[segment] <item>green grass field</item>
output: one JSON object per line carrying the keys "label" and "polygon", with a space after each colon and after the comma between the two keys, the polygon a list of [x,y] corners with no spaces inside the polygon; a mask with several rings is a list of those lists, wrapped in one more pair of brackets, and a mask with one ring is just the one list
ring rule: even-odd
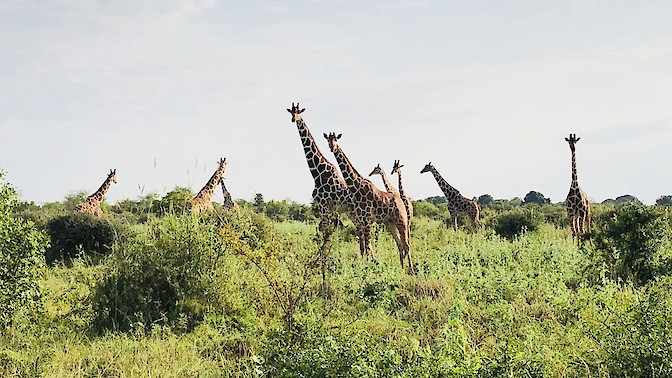
{"label": "green grass field", "polygon": [[658,271],[644,283],[615,279],[609,265],[596,258],[596,247],[588,243],[579,248],[573,243],[569,229],[542,222],[538,229],[512,239],[500,237],[489,226],[476,232],[447,229],[443,222],[417,216],[412,226],[412,251],[417,273],[411,276],[402,271],[394,241],[381,227],[373,230],[374,261],[363,260],[351,229],[337,231],[323,250],[314,223],[290,221],[275,222],[245,209],[238,214],[217,213],[213,216],[166,215],[138,223],[117,219],[115,242],[108,256],[74,258],[45,268],[39,281],[42,297],[37,310],[21,310],[0,337],[0,376],[89,377],[209,377],[230,376],[317,377],[621,377],[672,376],[672,280],[667,269],[672,250],[668,231],[655,248]]}

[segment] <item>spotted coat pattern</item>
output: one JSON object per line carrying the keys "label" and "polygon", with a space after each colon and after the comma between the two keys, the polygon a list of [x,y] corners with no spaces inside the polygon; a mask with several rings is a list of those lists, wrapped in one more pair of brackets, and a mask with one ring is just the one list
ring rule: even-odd
{"label": "spotted coat pattern", "polygon": [[399,160],[395,160],[395,162],[391,174],[398,174],[398,183],[399,193],[406,209],[408,220],[409,227],[413,217],[413,207],[412,200],[405,193],[402,183],[402,178],[401,169],[404,165],[401,165]]}
{"label": "spotted coat pattern", "polygon": [[476,228],[480,228],[480,206],[473,200],[462,196],[458,190],[446,182],[430,162],[422,169],[420,173],[431,172],[440,188],[446,197],[448,209],[451,216],[451,222],[456,230],[457,227],[457,219],[459,215],[466,216],[470,223]]}
{"label": "spotted coat pattern", "polygon": [[315,141],[301,115],[306,110],[300,108],[299,103],[295,105],[292,102],[292,108],[287,110],[292,116],[292,122],[296,124],[303,148],[305,156],[309,169],[314,181],[314,188],[312,194],[314,208],[321,219],[320,227],[323,231],[328,223],[337,221],[338,213],[343,212],[348,212],[348,189],[346,184],[339,174],[335,165],[327,161],[317,146]]}
{"label": "spotted coat pattern", "polygon": [[581,138],[576,138],[576,134],[570,134],[568,138],[564,138],[569,144],[572,155],[572,179],[569,192],[565,202],[569,219],[571,224],[572,233],[572,237],[578,242],[583,235],[590,230],[591,216],[590,204],[586,193],[580,187],[578,181],[575,146]]}
{"label": "spotted coat pattern", "polygon": [[73,211],[79,213],[88,213],[98,217],[102,216],[102,211],[100,205],[104,200],[107,193],[112,183],[117,183],[116,174],[116,169],[110,171],[107,178],[98,190],[86,198],[83,202],[76,205]]}
{"label": "spotted coat pattern", "polygon": [[375,222],[384,224],[392,235],[398,247],[401,266],[404,270],[406,260],[408,264],[408,268],[410,273],[414,272],[410,248],[410,235],[407,215],[403,202],[397,193],[384,192],[375,187],[373,183],[359,174],[336,141],[342,136],[331,133],[323,136],[328,140],[330,149],[335,156],[348,188],[348,200],[353,217],[353,222],[357,230],[361,254],[367,258],[371,256],[370,241],[370,233],[371,225]]}
{"label": "spotted coat pattern", "polygon": [[224,182],[224,178],[223,176],[220,180],[220,185],[222,190],[223,200],[223,208],[227,210],[236,210],[239,208],[237,204],[232,198],[232,197],[230,193],[226,187]]}
{"label": "spotted coat pattern", "polygon": [[219,163],[217,169],[201,190],[197,193],[187,205],[192,213],[197,214],[207,211],[213,210],[213,206],[211,200],[211,198],[224,173],[227,163],[225,158],[219,160]]}

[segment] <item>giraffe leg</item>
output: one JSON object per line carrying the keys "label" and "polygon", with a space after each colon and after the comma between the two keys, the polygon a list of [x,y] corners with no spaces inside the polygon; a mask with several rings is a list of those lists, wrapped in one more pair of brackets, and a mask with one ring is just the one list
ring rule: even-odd
{"label": "giraffe leg", "polygon": [[[404,228],[401,239],[402,239],[404,254],[408,261],[409,274],[414,274],[414,267],[412,259],[411,251],[410,234],[410,230],[407,224]],[[404,265],[402,262],[402,270]],[[403,256],[402,259],[403,262]],[[401,250],[400,253],[401,255]]]}
{"label": "giraffe leg", "polygon": [[364,226],[359,226],[357,229],[358,236],[360,248],[360,252],[363,258],[367,260],[372,256],[370,245],[370,227]]}
{"label": "giraffe leg", "polygon": [[451,222],[453,225],[454,231],[457,231],[458,227],[458,219],[457,215],[451,215]]}
{"label": "giraffe leg", "polygon": [[477,213],[470,215],[470,221],[473,227],[477,230],[481,228],[480,222],[478,218],[478,213]]}
{"label": "giraffe leg", "polygon": [[578,243],[579,242],[580,232],[579,228],[580,220],[578,215],[575,215],[572,220],[572,235],[573,241],[577,242]]}
{"label": "giraffe leg", "polygon": [[400,263],[403,270],[404,267],[404,252],[402,239],[399,231],[396,225],[388,223],[386,225],[389,232],[392,236],[398,249],[400,258]]}
{"label": "giraffe leg", "polygon": [[388,224],[388,230],[392,235],[398,248],[401,267],[403,271],[405,268],[405,261],[408,256],[409,263],[409,268],[412,273],[413,271],[413,267],[412,260],[410,256],[410,240],[408,230],[408,226],[404,225]]}

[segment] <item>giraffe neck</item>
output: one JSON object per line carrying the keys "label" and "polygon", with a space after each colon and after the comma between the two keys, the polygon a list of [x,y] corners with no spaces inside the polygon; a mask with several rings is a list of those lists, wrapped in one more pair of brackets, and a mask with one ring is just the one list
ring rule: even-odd
{"label": "giraffe neck", "polygon": [[88,199],[97,201],[98,202],[103,202],[108,191],[112,183],[112,178],[110,175],[104,182],[99,189],[88,197]]}
{"label": "giraffe neck", "polygon": [[445,181],[435,168],[431,170],[431,171],[435,178],[440,188],[443,192],[447,199],[450,203],[455,197],[461,197],[460,192]]}
{"label": "giraffe neck", "polygon": [[216,187],[219,183],[224,172],[224,166],[221,164],[205,185],[199,192],[195,197],[196,198],[206,199],[210,199],[212,196]]}
{"label": "giraffe neck", "polygon": [[355,186],[360,186],[363,178],[356,170],[347,157],[343,151],[340,146],[336,145],[333,152],[335,156],[342,173],[346,183],[348,187]]}
{"label": "giraffe neck", "polygon": [[388,179],[388,178],[385,172],[381,170],[380,174],[381,176],[385,187],[388,192],[396,192],[396,190],[392,185]]}
{"label": "giraffe neck", "polygon": [[396,171],[396,172],[398,176],[398,186],[400,195],[403,199],[405,197],[405,193],[402,184],[402,176],[401,171],[400,169]]}
{"label": "giraffe neck", "polygon": [[220,179],[220,184],[222,189],[223,199],[225,204],[233,202],[232,197],[230,193],[227,189],[224,182],[224,179]]}
{"label": "giraffe neck", "polygon": [[[333,182],[337,182],[344,186],[345,185],[336,168],[332,163],[328,162],[319,149],[313,137],[303,119],[299,118],[296,123],[303,147],[305,156],[312,176],[315,182],[315,187],[321,187],[329,182],[333,184]],[[325,171],[330,173],[327,175],[323,174]]]}
{"label": "giraffe neck", "polygon": [[574,149],[572,149],[572,187],[578,187],[578,177],[576,159],[576,154]]}

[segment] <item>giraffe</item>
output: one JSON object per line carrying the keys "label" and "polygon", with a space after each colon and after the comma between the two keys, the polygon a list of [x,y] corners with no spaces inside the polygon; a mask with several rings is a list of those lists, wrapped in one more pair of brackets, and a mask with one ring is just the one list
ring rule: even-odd
{"label": "giraffe", "polygon": [[396,159],[391,174],[397,173],[398,177],[398,183],[399,193],[404,204],[406,209],[409,227],[410,227],[413,216],[413,205],[411,199],[406,195],[402,185],[402,178],[401,169],[405,165],[400,165],[400,161]]}
{"label": "giraffe", "polygon": [[579,242],[582,235],[590,230],[591,216],[590,204],[586,194],[579,186],[577,173],[575,145],[581,138],[576,138],[576,134],[570,134],[568,138],[564,138],[569,144],[572,155],[572,179],[569,192],[565,202],[568,214],[571,224],[572,234],[572,238]]}
{"label": "giraffe", "polygon": [[198,214],[202,212],[212,210],[213,206],[211,200],[213,194],[216,187],[219,183],[226,167],[226,158],[220,159],[218,167],[206,184],[191,201],[187,203],[187,207],[191,210],[192,213]]}
{"label": "giraffe", "polygon": [[220,185],[222,190],[223,198],[223,208],[227,210],[238,210],[239,208],[237,204],[232,198],[231,194],[230,193],[227,189],[224,182],[224,178],[223,175],[220,179]]}
{"label": "giraffe", "polygon": [[314,181],[314,187],[312,194],[314,207],[320,220],[319,228],[324,235],[329,223],[338,224],[338,212],[348,211],[348,189],[346,184],[339,174],[336,166],[328,161],[321,152],[301,115],[305,110],[305,108],[300,108],[298,101],[297,104],[292,103],[292,108],[287,110],[292,116],[291,121],[296,124],[299,134],[308,166]]}
{"label": "giraffe", "polygon": [[388,230],[392,235],[398,247],[401,266],[403,270],[407,259],[410,274],[414,272],[410,246],[410,235],[407,216],[403,203],[398,193],[384,192],[375,187],[373,183],[359,174],[336,141],[342,136],[331,133],[323,136],[328,140],[330,149],[335,156],[349,190],[349,199],[360,246],[360,253],[367,258],[371,255],[370,246],[370,226],[375,222],[385,224]]}
{"label": "giraffe", "polygon": [[77,213],[88,213],[98,217],[102,216],[102,211],[100,205],[104,200],[107,193],[112,183],[117,183],[116,174],[116,169],[111,169],[106,179],[99,189],[95,192],[89,196],[82,202],[75,206],[76,207],[72,210]]}
{"label": "giraffe", "polygon": [[446,197],[448,209],[451,216],[451,223],[453,223],[454,229],[457,230],[457,221],[458,215],[463,214],[467,216],[471,224],[476,228],[480,228],[480,208],[476,201],[467,198],[461,195],[459,191],[445,181],[430,161],[420,172],[421,173],[431,172],[440,188]]}
{"label": "giraffe", "polygon": [[383,181],[384,185],[384,186],[389,193],[397,193],[397,190],[393,187],[384,171],[381,167],[379,163],[372,171],[369,175],[369,177],[374,175],[376,174],[380,175]]}

